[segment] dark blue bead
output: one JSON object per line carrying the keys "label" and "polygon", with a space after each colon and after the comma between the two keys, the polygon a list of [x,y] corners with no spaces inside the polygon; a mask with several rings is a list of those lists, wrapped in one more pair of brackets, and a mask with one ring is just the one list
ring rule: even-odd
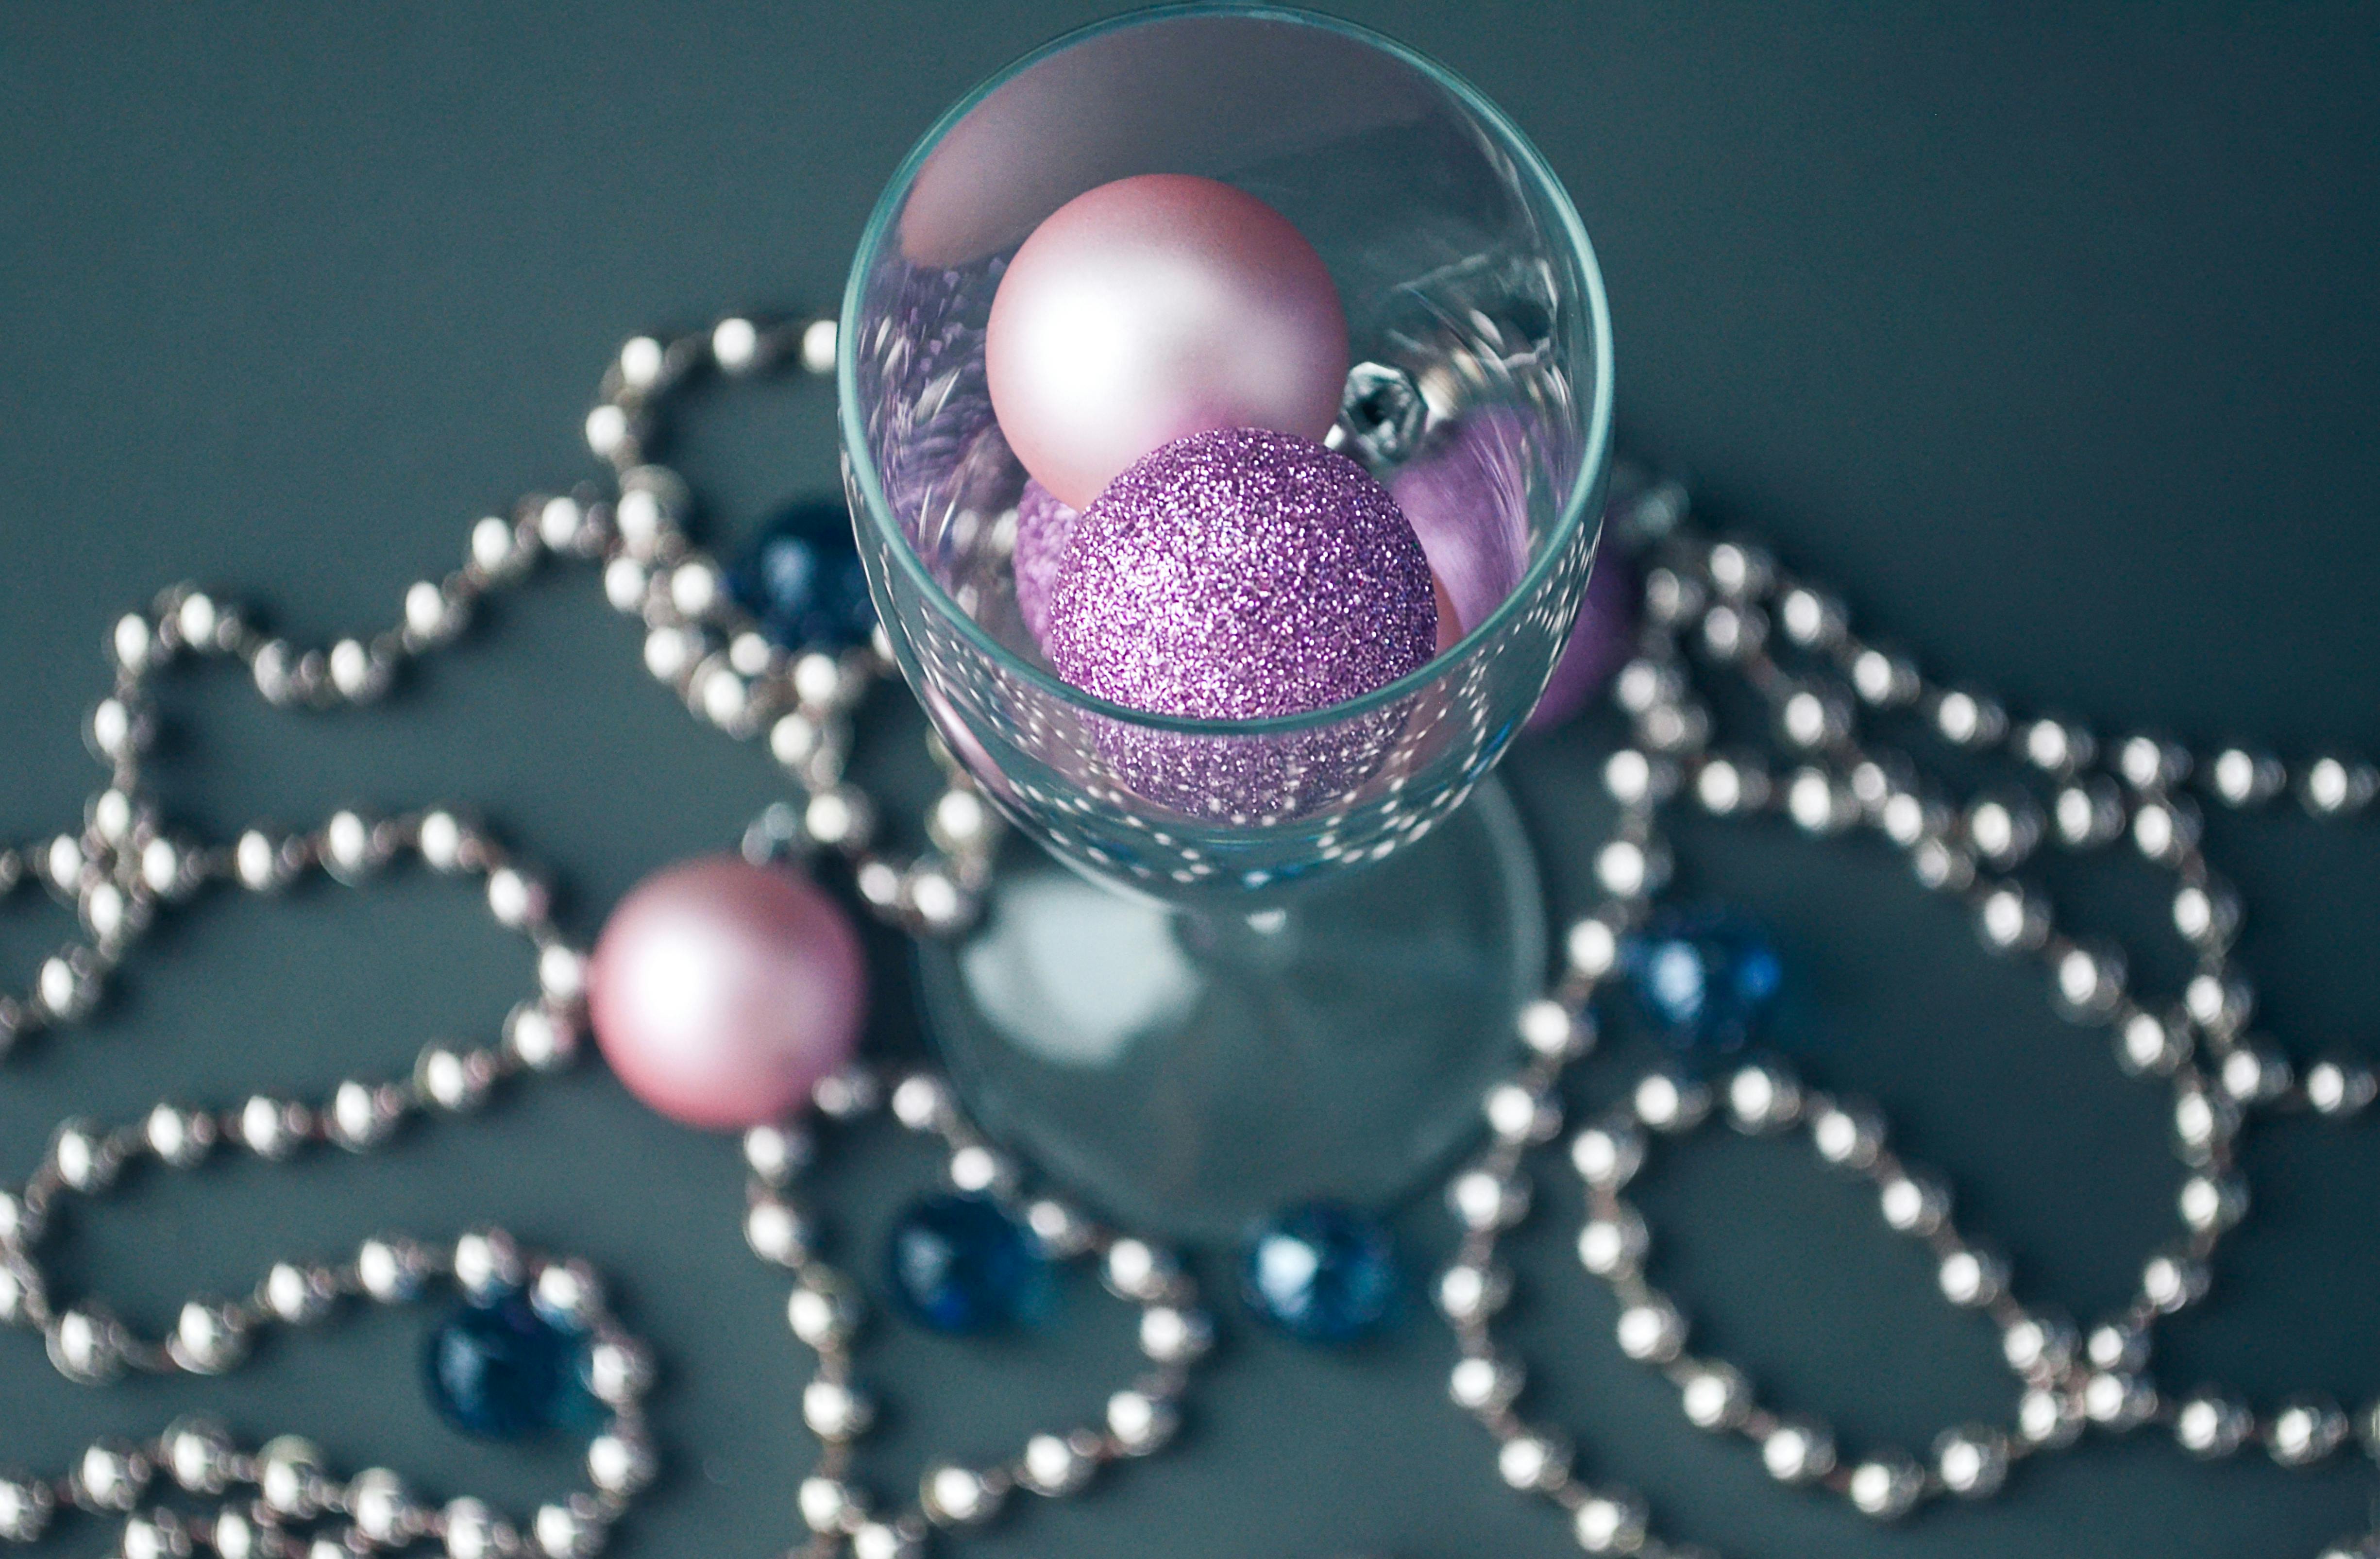
{"label": "dark blue bead", "polygon": [[489,1304],[465,1304],[430,1334],[424,1355],[426,1382],[432,1404],[441,1418],[465,1433],[493,1439],[516,1439],[555,1428],[584,1426],[601,1413],[582,1375],[588,1340],[580,1334],[556,1326],[539,1315],[526,1297],[514,1293]]}
{"label": "dark blue bead", "polygon": [[1746,922],[1711,910],[1694,910],[1659,915],[1628,941],[1622,962],[1636,1005],[1666,1044],[1686,1054],[1724,1054],[1742,1050],[1751,1039],[1782,983],[1782,964],[1763,933]]}
{"label": "dark blue bead", "polygon": [[903,1312],[920,1324],[943,1333],[976,1335],[1040,1320],[1049,1312],[1055,1292],[1049,1263],[1038,1239],[988,1197],[945,1194],[922,1199],[905,1211],[893,1225],[886,1252],[889,1279]]}
{"label": "dark blue bead", "polygon": [[727,585],[734,599],[755,617],[762,633],[781,649],[843,648],[868,641],[877,620],[854,537],[849,511],[840,500],[814,500],[794,505],[771,522],[730,572]]}
{"label": "dark blue bead", "polygon": [[1257,1314],[1281,1331],[1303,1341],[1325,1344],[1351,1343],[1378,1329],[1394,1311],[1400,1285],[1392,1243],[1385,1228],[1375,1219],[1340,1203],[1318,1202],[1290,1210],[1252,1231],[1244,1252],[1243,1284],[1245,1301]]}

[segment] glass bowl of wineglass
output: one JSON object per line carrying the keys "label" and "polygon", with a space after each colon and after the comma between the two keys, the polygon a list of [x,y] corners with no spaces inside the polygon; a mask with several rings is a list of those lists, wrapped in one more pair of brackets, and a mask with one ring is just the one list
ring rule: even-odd
{"label": "glass bowl of wineglass", "polygon": [[[1464,1145],[1483,1090],[1511,1065],[1513,1018],[1546,976],[1544,915],[1528,842],[1491,771],[1528,716],[1569,637],[1594,558],[1609,458],[1612,365],[1608,310],[1592,247],[1561,186],[1519,130],[1476,91],[1402,45],[1329,18],[1257,6],[1181,6],[1132,14],[1059,40],[997,74],[946,114],[890,182],[859,248],[840,321],[839,404],[846,482],[863,561],[893,656],[951,751],[1033,846],[1011,849],[969,933],[920,950],[920,979],[932,1038],[979,1124],[1118,1215],[1187,1236],[1230,1235],[1257,1214],[1306,1199],[1390,1204]],[[1057,674],[1020,596],[1020,508],[1028,478],[994,408],[985,348],[993,305],[1017,251],[1045,221],[1085,192],[1146,175],[1195,176],[1257,198],[1295,228],[1327,268],[1344,312],[1349,366],[1338,420],[1321,440],[1397,493],[1408,469],[1460,468],[1468,510],[1452,518],[1475,565],[1459,631],[1415,670],[1330,706],[1254,719],[1188,718],[1100,698]]]}

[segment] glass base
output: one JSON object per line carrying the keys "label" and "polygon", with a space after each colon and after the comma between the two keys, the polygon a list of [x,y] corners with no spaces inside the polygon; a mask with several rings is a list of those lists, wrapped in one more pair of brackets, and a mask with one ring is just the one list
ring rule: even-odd
{"label": "glass base", "polygon": [[1543,984],[1545,917],[1532,851],[1509,798],[1493,780],[1427,836],[1367,871],[1327,882],[1284,906],[1239,918],[1172,909],[1097,885],[1038,852],[1025,853],[998,881],[978,929],[960,941],[922,944],[920,982],[930,1033],[974,1121],[1089,1204],[1135,1227],[1176,1239],[1234,1239],[1251,1221],[1295,1202],[1327,1197],[1378,1209],[1403,1200],[1477,1134],[1483,1092],[1514,1066],[1513,1017]]}

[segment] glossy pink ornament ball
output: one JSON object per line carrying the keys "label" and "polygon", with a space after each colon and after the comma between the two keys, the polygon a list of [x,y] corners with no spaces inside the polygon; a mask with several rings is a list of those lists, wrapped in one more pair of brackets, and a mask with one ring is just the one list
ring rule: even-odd
{"label": "glossy pink ornament ball", "polygon": [[589,970],[589,1013],[599,1045],[618,1078],[642,1102],[674,1120],[705,1129],[737,1130],[784,1118],[804,1104],[817,1082],[846,1065],[855,1052],[867,1008],[866,969],[857,935],[841,909],[811,883],[789,871],[722,854],[681,862],[647,878],[616,906],[599,940]]}
{"label": "glossy pink ornament ball", "polygon": [[1336,421],[1349,363],[1347,325],[1337,290],[1319,255],[1288,220],[1258,199],[1211,178],[1159,173],[1115,180],[1077,196],[1041,223],[1012,259],[990,308],[985,349],[990,396],[1004,437],[1025,469],[1064,505],[1083,511],[1127,465],[1187,434],[1222,428],[1266,428],[1318,442]]}

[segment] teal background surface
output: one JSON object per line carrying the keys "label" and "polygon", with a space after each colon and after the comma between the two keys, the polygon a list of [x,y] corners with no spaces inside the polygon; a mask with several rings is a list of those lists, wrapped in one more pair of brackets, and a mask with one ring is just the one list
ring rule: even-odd
{"label": "teal background surface", "polygon": [[[1625,440],[1693,476],[1707,507],[1847,591],[1859,621],[1940,671],[2097,724],[2380,751],[2380,32],[2363,7],[1545,5],[1335,6],[1442,58],[1507,107],[1565,177],[1598,245],[1615,308]],[[184,577],[256,603],[305,640],[388,624],[409,580],[454,566],[468,519],[525,489],[593,475],[577,432],[598,374],[622,337],[747,308],[829,306],[878,187],[942,105],[1014,54],[1109,6],[633,4],[16,6],[0,14],[0,837],[67,827],[97,775],[77,740],[115,615]],[[622,1556],[772,1553],[793,1542],[803,1357],[783,1324],[783,1285],[741,1249],[734,1148],[649,1118],[594,1065],[374,1156],[142,1179],[54,1241],[57,1269],[155,1326],[188,1290],[243,1286],[274,1258],[492,1221],[598,1262],[667,1371],[654,1407],[671,1471],[618,1537]],[[1819,1080],[1882,1101],[1911,1153],[1953,1179],[1966,1219],[2014,1254],[2022,1293],[2090,1316],[2119,1301],[2175,1217],[2162,1092],[2131,1081],[1877,847],[1815,849],[1775,828],[1697,826],[1681,841],[1686,890],[1766,917],[1790,956],[1789,1029]],[[698,729],[639,666],[636,636],[579,569],[546,575],[368,713],[285,718],[222,673],[174,680],[160,783],[174,816],[218,838],[255,817],[310,822],[339,805],[468,804],[558,877],[577,933],[647,870],[731,839],[779,786],[764,756]],[[2017,1475],[2003,1499],[1879,1532],[1838,1504],[1772,1487],[1747,1447],[1688,1429],[1665,1385],[1617,1355],[1608,1298],[1575,1269],[1572,1180],[1549,1154],[1512,1328],[1590,1473],[1645,1490],[1663,1532],[1739,1555],[2303,1555],[2369,1517],[2374,1475],[2358,1457],[2293,1475],[2253,1457],[2201,1469],[2158,1437],[2095,1443]],[[214,1102],[402,1066],[432,1033],[490,1031],[529,972],[459,888],[402,875],[364,895],[319,886],[271,904],[215,895],[158,931],[96,1024],[34,1041],[0,1069],[0,1181],[22,1178],[64,1114],[123,1118],[165,1094]],[[1560,1519],[1499,1485],[1488,1439],[1443,1401],[1451,1341],[1426,1312],[1356,1352],[1312,1354],[1264,1338],[1226,1301],[1227,1346],[1197,1389],[1184,1448],[960,1546],[984,1555],[1430,1559],[1568,1553]],[[1707,1138],[1666,1155],[1645,1185],[1662,1279],[1773,1398],[1823,1413],[1857,1444],[2009,1409],[1984,1327],[1948,1311],[1861,1196],[1786,1146]],[[394,1466],[424,1489],[530,1503],[575,1481],[576,1446],[488,1452],[439,1427],[416,1385],[420,1311],[277,1342],[230,1380],[69,1386],[27,1334],[0,1334],[0,1461],[55,1468],[97,1432],[143,1433],[202,1406],[252,1435],[306,1432],[341,1467]],[[2380,1395],[2380,1128],[2290,1121],[2250,1134],[2256,1214],[2221,1258],[2212,1301],[2168,1329],[2163,1382]],[[2327,833],[2287,816],[2212,827],[2252,913],[2242,954],[2289,1047],[2380,1053],[2374,903],[2380,825]],[[889,1494],[933,1451],[980,1456],[1089,1409],[1129,1364],[1125,1318],[1086,1289],[1050,1335],[979,1347],[881,1327],[866,1359],[892,1409],[862,1465]],[[726,539],[775,501],[833,485],[830,399],[813,385],[703,396],[674,448]],[[1518,753],[1508,766],[1560,907],[1583,905],[1608,726],[1591,720]],[[926,1153],[872,1127],[832,1155],[820,1195],[852,1264],[871,1276],[886,1217],[932,1174]],[[2144,871],[2056,886],[2159,948]],[[18,982],[67,923],[35,895],[0,911],[0,966]],[[879,941],[880,1043],[915,1047],[902,947]],[[1400,1221],[1417,1284],[1451,1243],[1447,1216],[1426,1202]],[[873,752],[890,784],[917,780],[907,718],[890,699]],[[38,1555],[97,1552],[98,1528],[77,1523]],[[1610,1097],[1619,1061],[1581,1078],[1585,1099]]]}

